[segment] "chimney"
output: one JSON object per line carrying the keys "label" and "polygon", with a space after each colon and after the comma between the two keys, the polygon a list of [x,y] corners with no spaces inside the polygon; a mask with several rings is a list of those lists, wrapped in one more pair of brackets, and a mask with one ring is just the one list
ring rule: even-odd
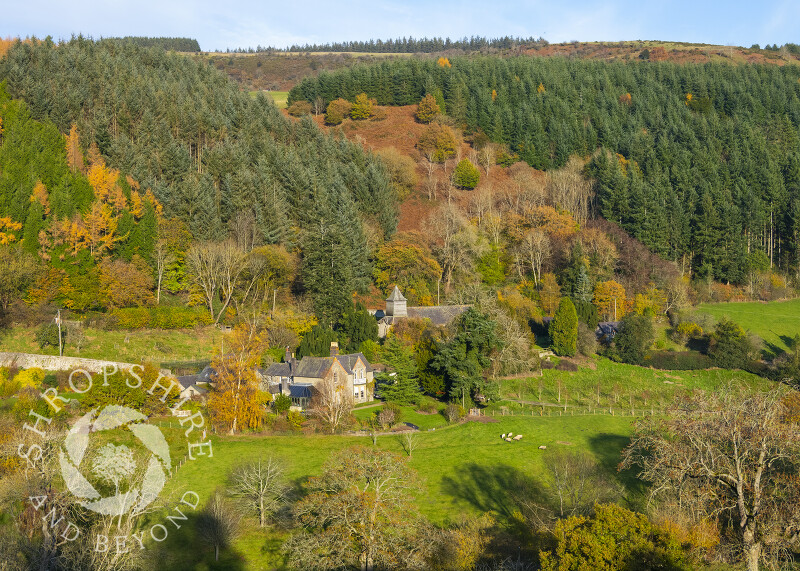
{"label": "chimney", "polygon": [[338,342],[334,341],[332,342],[331,343],[330,352],[330,356],[333,357],[337,356],[339,353],[339,349]]}
{"label": "chimney", "polygon": [[290,363],[292,356],[289,346],[286,346],[285,350],[284,361],[286,363]]}

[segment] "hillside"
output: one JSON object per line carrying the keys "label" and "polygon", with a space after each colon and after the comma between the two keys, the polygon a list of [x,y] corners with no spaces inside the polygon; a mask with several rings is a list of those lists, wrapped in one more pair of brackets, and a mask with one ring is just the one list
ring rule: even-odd
{"label": "hillside", "polygon": [[527,43],[504,49],[488,48],[471,52],[455,49],[426,53],[385,53],[314,51],[262,51],[250,53],[206,53],[196,56],[212,63],[218,69],[226,73],[247,90],[288,91],[306,77],[317,77],[320,72],[348,68],[360,63],[374,63],[389,58],[418,58],[423,59],[471,55],[490,55],[502,57],[523,56],[542,58],[562,58],[607,61],[664,61],[682,64],[701,64],[705,63],[795,65],[800,61],[800,52],[790,51],[787,46],[780,49],[768,49],[661,41],[624,41],[610,42]]}

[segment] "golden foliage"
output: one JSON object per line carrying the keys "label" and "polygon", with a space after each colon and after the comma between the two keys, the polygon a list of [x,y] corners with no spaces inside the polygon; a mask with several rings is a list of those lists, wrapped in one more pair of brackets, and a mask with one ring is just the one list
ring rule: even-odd
{"label": "golden foliage", "polygon": [[540,297],[540,302],[544,313],[548,316],[553,316],[560,303],[561,297],[561,290],[553,273],[545,273],[542,278],[541,282]]}
{"label": "golden foliage", "polygon": [[491,93],[492,101],[496,101],[497,97],[497,92],[494,88]]}
{"label": "golden foliage", "polygon": [[112,309],[123,307],[150,305],[155,301],[152,291],[154,281],[148,267],[139,256],[134,256],[133,261],[129,263],[122,260],[112,260],[106,257],[99,265],[100,302],[106,307]]}
{"label": "golden foliage", "polygon": [[444,57],[439,57],[437,61],[437,63],[440,67],[445,68],[451,68],[452,66],[448,58]]}
{"label": "golden foliage", "polygon": [[264,406],[269,400],[269,395],[259,390],[259,380],[255,372],[264,344],[260,335],[247,325],[242,324],[236,327],[226,339],[226,351],[224,355],[217,355],[212,364],[216,371],[215,385],[209,398],[208,407],[213,424],[232,433],[245,429],[257,429],[261,427],[265,410]]}
{"label": "golden foliage", "polygon": [[109,205],[96,200],[92,205],[91,210],[85,215],[84,220],[85,240],[90,250],[91,256],[97,256],[103,253],[106,249],[111,249],[115,242],[119,241],[123,237],[116,237],[115,233],[118,223],[118,221]]}
{"label": "golden foliage", "polygon": [[546,89],[543,83],[540,83],[537,88],[537,92],[538,94],[542,94],[546,92]]}
{"label": "golden foliage", "polygon": [[12,38],[8,35],[5,39],[0,39],[0,58],[6,55],[10,48],[18,38]]}
{"label": "golden foliage", "polygon": [[41,181],[37,181],[36,185],[35,185],[30,198],[30,202],[37,202],[42,205],[45,215],[48,215],[50,213],[50,209],[47,190],[45,186]]}
{"label": "golden foliage", "polygon": [[7,245],[17,240],[17,236],[13,233],[22,229],[22,224],[14,221],[9,217],[0,217],[0,245]]}
{"label": "golden foliage", "polygon": [[618,320],[624,315],[626,294],[624,287],[613,279],[607,281],[598,283],[595,288],[593,302],[597,308],[602,318],[606,320]]}
{"label": "golden foliage", "polygon": [[625,93],[619,97],[619,102],[624,105],[629,106],[632,104],[632,97],[630,93]]}

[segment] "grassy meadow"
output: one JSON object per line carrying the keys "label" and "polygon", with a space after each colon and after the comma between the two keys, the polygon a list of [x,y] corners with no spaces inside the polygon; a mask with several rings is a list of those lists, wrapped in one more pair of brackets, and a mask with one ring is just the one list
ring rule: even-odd
{"label": "grassy meadow", "polygon": [[800,331],[800,298],[786,301],[764,302],[738,302],[703,304],[698,306],[697,311],[701,313],[707,313],[718,319],[725,316],[742,326],[745,330],[755,334],[762,338],[765,344],[765,356],[769,358],[788,350],[790,342]]}
{"label": "grassy meadow", "polygon": [[[264,93],[268,96],[272,98],[274,102],[279,109],[283,109],[287,108],[288,97],[289,91],[265,91]],[[260,91],[254,91],[250,93],[254,96]]]}
{"label": "grassy meadow", "polygon": [[[89,327],[83,329],[86,340],[79,349],[68,338],[64,353],[65,356],[138,363],[145,361],[155,362],[211,360],[215,349],[219,348],[224,333],[211,325],[188,330],[155,330],[145,329],[129,331],[121,330],[108,331]],[[58,349],[51,347],[41,350],[35,340],[35,328],[15,326],[13,330],[0,334],[0,351],[58,355]]]}
{"label": "grassy meadow", "polygon": [[[627,445],[634,422],[655,405],[655,413],[686,391],[713,390],[729,382],[743,383],[755,390],[767,388],[768,382],[750,374],[720,370],[698,371],[659,371],[597,359],[575,373],[547,369],[541,378],[511,379],[501,381],[503,400],[487,408],[485,421],[448,425],[441,414],[422,414],[404,406],[401,421],[419,425],[421,430],[415,433],[416,447],[409,458],[401,434],[380,434],[376,446],[401,454],[419,475],[418,510],[437,525],[455,521],[462,514],[493,513],[500,527],[515,534],[525,533],[515,513],[516,507],[511,491],[521,479],[536,489],[545,486],[545,459],[559,449],[583,450],[599,463],[609,478],[621,485],[625,505],[640,506],[647,490],[632,472],[618,473],[621,450]],[[352,445],[373,446],[370,436],[269,435],[213,436],[213,457],[186,462],[169,482],[165,493],[176,501],[185,490],[197,491],[204,503],[215,489],[223,487],[232,468],[245,460],[271,455],[286,461],[289,478],[298,494],[306,478],[320,474],[324,464],[333,452]],[[279,548],[288,532],[272,527],[264,532],[251,525],[232,547],[222,553],[219,563],[213,563],[213,552],[187,527],[175,531],[163,545],[163,555],[174,569],[282,569],[285,562]],[[177,458],[185,452],[184,435],[173,419],[171,428],[164,429],[175,446]],[[362,421],[377,411],[378,407],[358,407],[354,415]],[[500,439],[501,433],[523,434],[521,441],[509,443]],[[598,382],[600,386],[601,407],[596,406]],[[636,417],[631,416],[630,395],[632,395]],[[543,385],[541,402],[538,393],[540,379]],[[557,402],[560,383],[562,402]],[[644,406],[644,396],[651,405]]]}

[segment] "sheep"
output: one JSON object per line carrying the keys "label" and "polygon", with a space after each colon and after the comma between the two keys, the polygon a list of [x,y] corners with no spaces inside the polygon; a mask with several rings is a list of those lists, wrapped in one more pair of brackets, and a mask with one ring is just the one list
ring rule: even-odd
{"label": "sheep", "polygon": [[514,435],[513,440],[517,441],[521,439],[522,439],[523,435],[519,434],[515,436]]}
{"label": "sheep", "polygon": [[540,448],[538,449],[542,450],[546,450],[548,446],[542,445],[538,447]]}
{"label": "sheep", "polygon": [[505,439],[507,436],[504,432],[501,436],[502,439]]}

